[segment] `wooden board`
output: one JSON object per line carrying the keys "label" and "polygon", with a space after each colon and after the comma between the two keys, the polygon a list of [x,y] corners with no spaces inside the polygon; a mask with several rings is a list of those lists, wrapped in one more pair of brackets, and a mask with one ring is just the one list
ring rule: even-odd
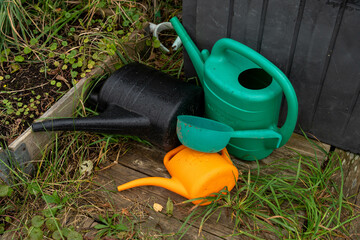
{"label": "wooden board", "polygon": [[[192,37],[200,50],[205,48],[210,50],[216,41],[225,37],[229,37],[241,42],[254,49],[271,61],[285,73],[293,85],[299,101],[299,116],[296,132],[301,133],[301,129],[314,134],[321,141],[355,153],[360,153],[360,123],[360,80],[360,71],[358,66],[360,49],[358,42],[360,31],[355,30],[360,23],[360,5],[359,1],[336,0],[322,1],[298,0],[294,1],[280,0],[228,0],[224,1],[184,0],[182,5],[188,7],[183,17],[184,27],[190,29]],[[185,58],[185,71],[188,76],[196,75],[188,58]],[[286,113],[286,103],[283,103],[280,123],[284,121]],[[188,11],[191,5],[197,11]]]}
{"label": "wooden board", "polygon": [[299,126],[306,130],[311,128],[313,113],[315,112],[317,99],[321,91],[321,87],[324,80],[323,72],[326,71],[327,65],[327,60],[328,48],[331,41],[332,34],[335,24],[339,8],[330,6],[323,1],[306,1],[303,12],[302,23],[299,30],[299,34],[293,59],[292,68],[289,77],[295,89],[299,99]]}
{"label": "wooden board", "polygon": [[[179,204],[187,199],[165,189],[153,186],[145,186],[131,189],[120,192],[116,192],[117,186],[132,180],[140,178],[153,176],[170,178],[162,162],[165,152],[149,147],[142,145],[132,145],[129,151],[119,159],[119,163],[105,170],[98,172],[94,180],[96,187],[101,187],[108,190],[107,198],[117,207],[118,212],[123,208],[132,210],[132,206],[140,204],[144,207],[146,214],[144,218],[144,226],[154,226],[154,221],[163,234],[175,233],[180,229],[188,215],[189,215],[194,204]],[[233,234],[231,213],[224,212],[219,220],[216,213],[205,223],[199,236],[200,220],[195,220],[184,237],[184,239],[234,239],[228,235]],[[316,156],[319,161],[326,161],[326,155],[307,141],[304,137],[294,134],[286,146],[276,150],[267,158],[259,162],[262,165],[270,165],[277,160],[283,158],[288,160],[299,153],[306,156]],[[169,197],[174,203],[174,208],[173,215],[170,217],[164,213],[165,209],[160,213],[156,212],[151,208],[155,202],[165,207]],[[254,162],[243,161],[233,158],[234,162],[240,171],[247,171],[252,168],[256,168],[257,164]],[[275,239],[265,232],[260,234],[262,238],[269,239]],[[331,146],[323,145],[323,147],[327,152]],[[238,236],[242,239],[248,239],[244,236]],[[114,155],[112,161],[116,160]]]}
{"label": "wooden board", "polygon": [[[24,132],[9,145],[8,148],[11,153],[11,161],[9,161],[10,166],[14,166],[22,168],[28,175],[32,170],[32,161],[36,161],[41,156],[41,152],[48,147],[47,145],[51,142],[50,140],[55,136],[56,132],[32,132],[31,127],[30,127]],[[113,68],[113,62],[115,62],[113,58],[108,58],[101,66],[96,68],[86,77],[82,79],[72,88],[58,101],[37,120],[60,117],[71,117],[75,109],[79,104],[82,97],[86,94],[87,90],[86,86],[89,80],[92,76],[99,75],[105,71],[103,70]],[[8,169],[1,162],[0,164],[0,169]],[[6,181],[6,175],[2,173],[1,177]]]}
{"label": "wooden board", "polygon": [[314,134],[321,136],[327,136],[330,143],[340,142],[336,146],[345,150],[357,149],[352,151],[360,154],[360,110],[360,102],[359,98],[360,92],[360,75],[359,68],[352,64],[360,61],[360,46],[358,39],[360,38],[360,31],[356,31],[360,23],[359,10],[355,11],[351,11],[340,8],[337,21],[338,25],[334,30],[337,35],[336,40],[333,44],[333,49],[329,49],[329,61],[324,83],[323,84],[313,122]]}
{"label": "wooden board", "polygon": [[231,30],[230,37],[246,45],[254,50],[258,51],[260,50],[261,42],[260,43],[262,33],[261,22],[263,19],[263,0],[258,0],[250,1],[234,0],[234,9],[238,9],[233,14]]}
{"label": "wooden board", "polygon": [[[290,1],[276,0],[272,0],[268,2],[266,13],[266,17],[264,22],[260,53],[261,54],[273,63],[284,72],[286,71],[289,60],[292,50],[293,45],[294,35],[296,27],[298,23],[297,20],[299,9],[299,1]],[[276,54],[273,53],[276,51]]]}
{"label": "wooden board", "polygon": [[216,41],[222,38],[227,37],[228,33],[228,27],[230,12],[231,4],[230,0],[221,1],[215,0],[198,0],[197,3],[196,29],[196,38],[200,46],[211,51],[212,47]]}
{"label": "wooden board", "polygon": [[[336,149],[334,158],[339,158],[341,161],[343,173],[343,177],[341,176],[341,172],[337,171],[333,178],[334,181],[339,189],[343,186],[343,193],[346,200],[357,205],[354,208],[356,215],[360,215],[360,156],[340,149]],[[360,218],[356,218],[352,223],[351,227],[349,231],[353,238],[351,239],[359,239],[360,235]]]}

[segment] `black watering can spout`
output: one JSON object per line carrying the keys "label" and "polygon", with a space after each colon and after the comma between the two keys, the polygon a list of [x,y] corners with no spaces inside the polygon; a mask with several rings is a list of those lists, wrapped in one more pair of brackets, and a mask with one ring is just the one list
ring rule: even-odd
{"label": "black watering can spout", "polygon": [[116,71],[106,80],[99,86],[95,87],[93,92],[89,97],[91,104],[96,106],[100,114],[96,116],[83,118],[71,118],[48,120],[41,122],[33,123],[32,128],[33,132],[46,131],[82,131],[113,134],[131,135],[135,135],[156,145],[167,151],[172,149],[180,144],[176,134],[176,123],[178,115],[203,115],[203,90],[198,86],[183,82],[164,73],[139,63],[132,63],[122,67]]}
{"label": "black watering can spout", "polygon": [[127,110],[115,105],[110,105],[104,112],[96,116],[91,117],[79,118],[68,118],[49,120],[32,124],[32,129],[34,132],[45,131],[82,131],[103,133],[116,134],[138,134],[143,133],[148,130],[151,125],[150,121],[148,118]]}

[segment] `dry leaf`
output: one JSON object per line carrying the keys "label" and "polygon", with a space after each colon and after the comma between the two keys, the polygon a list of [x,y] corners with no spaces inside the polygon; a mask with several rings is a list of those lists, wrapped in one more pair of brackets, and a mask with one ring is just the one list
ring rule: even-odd
{"label": "dry leaf", "polygon": [[67,82],[67,78],[66,80],[62,75],[57,75],[56,78],[57,80],[61,80],[62,81]]}
{"label": "dry leaf", "polygon": [[161,212],[163,208],[163,206],[157,203],[154,203],[153,205],[153,209],[157,212]]}
{"label": "dry leaf", "polygon": [[122,216],[123,215],[130,216],[130,215],[129,211],[125,208],[122,208],[121,211]]}
{"label": "dry leaf", "polygon": [[92,173],[93,167],[93,162],[89,160],[85,161],[80,165],[80,172],[81,176],[82,174],[89,175]]}

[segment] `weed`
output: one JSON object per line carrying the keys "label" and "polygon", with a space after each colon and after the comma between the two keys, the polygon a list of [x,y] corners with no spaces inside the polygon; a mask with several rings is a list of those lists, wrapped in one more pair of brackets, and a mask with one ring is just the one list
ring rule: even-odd
{"label": "weed", "polygon": [[326,167],[322,169],[317,158],[311,158],[298,153],[297,157],[285,164],[281,160],[269,166],[252,170],[240,176],[240,180],[232,192],[225,189],[210,199],[215,201],[205,208],[198,208],[190,214],[185,223],[193,219],[201,219],[200,230],[203,225],[212,215],[218,214],[218,220],[225,209],[229,209],[232,213],[234,223],[233,236],[246,236],[256,239],[264,239],[262,233],[267,232],[272,234],[281,239],[310,239],[340,237],[348,236],[348,223],[358,217],[353,212],[351,204],[345,201],[342,192],[342,186],[336,186],[331,179],[335,172],[340,172],[343,177],[341,160],[335,152],[328,155],[329,161]]}
{"label": "weed", "polygon": [[[0,57],[2,62],[7,60],[9,52],[6,55],[4,51],[8,51],[10,45],[14,45],[27,44],[28,40],[32,37],[32,33],[29,30],[29,23],[31,22],[31,18],[29,17],[28,13],[24,8],[21,1],[17,0],[11,0],[5,1],[1,0],[0,3],[0,50],[2,53]],[[21,56],[19,56],[18,60],[21,60]]]}
{"label": "weed", "polygon": [[99,230],[97,234],[99,237],[108,236],[112,236],[119,233],[126,232],[129,230],[127,226],[123,223],[123,217],[118,214],[113,214],[113,216],[109,216],[107,212],[106,218],[99,216],[99,221],[101,222],[93,227],[98,230]]}

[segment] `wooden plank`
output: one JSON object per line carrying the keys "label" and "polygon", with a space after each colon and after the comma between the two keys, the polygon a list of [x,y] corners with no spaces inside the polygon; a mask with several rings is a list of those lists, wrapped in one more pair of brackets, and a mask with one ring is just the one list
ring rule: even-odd
{"label": "wooden plank", "polygon": [[[336,149],[335,152],[337,155],[333,157],[337,160],[337,156],[341,159],[341,161],[343,172],[343,179],[341,178],[341,174],[338,170],[332,178],[339,190],[343,183],[343,190],[344,198],[348,201],[357,205],[357,207],[353,207],[355,212],[354,215],[360,215],[360,211],[359,207],[360,203],[360,156],[340,149]],[[352,223],[349,230],[350,236],[357,240],[360,235],[360,218],[356,218]],[[339,165],[335,165],[336,168]]]}
{"label": "wooden plank", "polygon": [[[186,216],[185,213],[190,214],[180,205],[174,205],[174,213],[173,217],[168,217],[164,214],[158,213],[147,206],[153,206],[155,202],[165,207],[168,197],[169,197],[176,202],[181,202],[185,199],[174,193],[162,188],[151,186],[145,186],[127,190],[113,194],[114,205],[121,209],[130,207],[134,202],[146,206],[146,211],[152,223],[154,221],[160,226],[162,234],[172,234],[177,233],[183,223],[182,216]],[[122,184],[135,179],[146,177],[149,176],[137,171],[130,169],[120,164],[114,166],[111,168],[99,173],[94,181],[97,185],[102,186],[107,190],[114,191],[119,184]],[[197,227],[193,226],[192,225],[184,236],[185,239],[197,239],[201,238],[212,239],[224,239],[218,236],[219,232],[213,229],[209,232],[205,229],[199,235],[199,231]],[[221,236],[227,233],[220,232]]]}
{"label": "wooden plank", "polygon": [[[337,148],[335,152],[339,155],[342,163],[343,172],[344,176],[343,186],[344,184],[344,197],[349,199],[352,202],[356,204],[360,204],[360,195],[359,197],[360,189],[360,156]],[[338,175],[336,179],[337,184],[340,188],[341,184],[341,178],[340,173],[336,174]]]}
{"label": "wooden plank", "polygon": [[240,42],[257,51],[257,44],[259,40],[259,34],[261,21],[261,17],[263,4],[263,0],[246,1],[242,0],[234,0],[234,10],[233,8],[234,15],[232,19],[231,33],[230,36],[231,38]]}
{"label": "wooden plank", "polygon": [[309,131],[311,128],[312,119],[319,88],[321,87],[322,75],[323,68],[326,68],[326,63],[327,53],[339,8],[328,5],[325,1],[306,1],[294,55],[291,71],[289,77],[291,80],[297,94],[299,103],[299,114],[298,121],[301,128],[305,131]]}
{"label": "wooden plank", "polygon": [[[130,151],[119,159],[119,164],[98,173],[96,179],[97,185],[101,186],[110,191],[116,191],[117,186],[132,180],[144,177],[155,176],[168,178],[170,177],[162,162],[165,152],[143,145],[131,145]],[[179,229],[185,219],[191,213],[192,204],[178,204],[187,199],[181,196],[162,188],[151,186],[144,186],[123,191],[119,193],[110,193],[112,200],[117,207],[127,208],[134,203],[139,203],[145,206],[151,205],[156,202],[165,207],[168,196],[175,202],[175,206],[173,218],[178,222],[171,222],[172,228],[168,229],[171,226],[161,225],[166,233]],[[298,154],[290,149],[291,148],[304,155],[309,156],[313,156],[317,155],[319,160],[325,158],[326,154],[317,149],[300,135],[294,134],[291,139],[285,147],[275,150],[271,156],[259,162],[262,165],[270,165],[275,161],[282,159],[289,161],[294,156]],[[204,225],[203,230],[205,234],[212,234],[214,238],[227,236],[233,233],[232,226],[231,214],[223,214],[218,222],[216,213]],[[244,161],[233,159],[240,171],[245,171],[258,166],[255,162]],[[194,222],[193,229],[194,234],[198,232],[199,224],[199,220]],[[264,232],[260,235],[266,239],[270,239],[273,237]],[[166,216],[160,216],[160,220],[155,220],[162,222]],[[191,234],[189,240],[199,236]],[[116,159],[116,155],[108,157],[110,159]],[[154,211],[148,208],[147,212]],[[330,147],[325,145],[324,148],[327,149]],[[294,162],[297,159],[293,158]]]}
{"label": "wooden plank", "polygon": [[196,33],[196,37],[197,45],[202,49],[207,49],[210,51],[216,41],[222,38],[227,37],[228,31],[228,26],[229,16],[231,16],[230,9],[230,4],[231,0],[220,1],[216,0],[197,0]]}
{"label": "wooden plank", "polygon": [[[117,184],[121,184],[131,180],[149,176],[150,173],[160,177],[166,169],[159,163],[154,163],[154,161],[142,156],[146,156],[149,150],[145,148],[138,148],[135,150],[127,153],[128,157],[123,157],[120,162],[121,168],[117,165],[99,174],[97,179],[99,185],[106,185],[110,191],[116,189]],[[173,217],[177,219],[178,223],[172,226],[171,230],[178,230],[192,210],[193,204],[178,204],[186,199],[174,193],[162,188],[151,186],[143,186],[141,187],[135,188],[123,191],[117,194],[111,194],[115,204],[129,209],[129,204],[136,202],[144,205],[148,205],[152,206],[155,202],[165,206],[168,197],[174,201],[175,205]],[[233,225],[230,212],[226,212],[226,208],[219,219],[216,212],[207,220],[203,226],[201,234],[213,234],[214,239],[220,238],[233,239],[232,235],[233,233],[232,227]],[[258,236],[267,239],[274,239],[272,235],[265,231],[257,234]],[[192,226],[197,229],[200,227],[200,219],[195,220],[191,219]],[[187,239],[196,239],[203,236],[202,235],[198,236],[192,235],[192,237]],[[164,233],[170,232],[165,228],[167,227],[163,225]],[[241,236],[241,239],[252,239],[245,236]],[[114,182],[118,183],[112,186],[110,186]],[[120,169],[124,166],[126,170]],[[248,223],[251,225],[254,223],[250,222]],[[135,170],[131,168],[135,166]],[[260,227],[258,223],[256,227]],[[146,173],[141,172],[146,170]],[[163,170],[159,171],[162,167]]]}
{"label": "wooden plank", "polygon": [[[44,119],[60,117],[71,117],[75,109],[80,102],[78,101],[83,97],[86,92],[86,88],[85,87],[89,80],[92,76],[101,74],[106,66],[108,67],[112,67],[113,58],[109,58],[109,59],[105,61],[102,67],[98,67],[91,72],[90,72],[89,76],[82,79],[72,88],[58,101],[38,119]],[[39,132],[33,133],[30,126],[26,131],[21,134],[18,138],[9,145],[9,151],[16,152],[21,150],[27,152],[29,159],[27,160],[35,160],[41,155],[41,151],[43,151],[52,138],[55,136],[56,132]]]}
{"label": "wooden plank", "polygon": [[[170,177],[162,162],[165,153],[156,149],[141,147],[134,145],[132,150],[120,159],[119,164],[127,168],[127,171],[136,171],[139,175],[139,172],[144,175],[141,177],[155,176],[168,178]],[[186,199],[179,195],[162,188],[150,186],[145,186],[140,188],[143,191],[148,191],[149,194],[154,196],[165,204],[169,196],[173,200],[178,203],[185,201]],[[232,234],[232,230],[229,225],[231,220],[227,218],[228,222],[216,224],[216,220],[210,219],[207,223],[211,230],[211,232],[219,236]],[[138,175],[134,175],[130,172],[125,175],[117,173],[119,169],[118,166],[112,168],[107,171],[106,176],[118,176],[122,175],[120,179],[115,179],[121,184],[139,178]],[[191,204],[187,204],[180,207],[176,212],[174,210],[174,216],[182,220],[189,214],[193,205]],[[139,192],[135,188],[131,190],[132,191]]]}
{"label": "wooden plank", "polygon": [[[346,150],[350,151],[354,153],[360,154],[360,141],[356,141],[360,138],[360,129],[359,125],[360,121],[360,94],[357,95],[358,98],[352,111],[351,115],[346,123],[341,139],[344,142],[339,146],[345,150]],[[343,135],[348,137],[343,138],[342,139]]]}
{"label": "wooden plank", "polygon": [[290,1],[276,0],[272,0],[268,2],[268,4],[264,28],[260,53],[283,71],[285,72],[291,50],[292,42],[298,13],[299,9],[299,5],[300,1]]}
{"label": "wooden plank", "polygon": [[[192,40],[196,43],[196,18],[197,0],[193,0],[191,1],[183,1],[182,6],[182,23],[188,34]],[[194,67],[185,49],[184,49],[183,53],[184,63],[184,67],[186,76],[190,78],[191,77],[196,76],[196,72]]]}
{"label": "wooden plank", "polygon": [[[336,42],[332,51],[328,69],[314,118],[313,127],[313,131],[318,137],[324,141],[346,150],[350,150],[355,153],[360,153],[360,142],[354,139],[360,139],[360,126],[359,121],[360,115],[356,107],[359,103],[360,85],[360,81],[356,80],[360,78],[360,70],[357,63],[360,61],[360,45],[358,39],[360,39],[360,31],[355,31],[358,27],[360,23],[360,11],[349,10],[344,8],[344,13],[339,30],[336,36]],[[357,125],[355,122],[357,119]]]}

